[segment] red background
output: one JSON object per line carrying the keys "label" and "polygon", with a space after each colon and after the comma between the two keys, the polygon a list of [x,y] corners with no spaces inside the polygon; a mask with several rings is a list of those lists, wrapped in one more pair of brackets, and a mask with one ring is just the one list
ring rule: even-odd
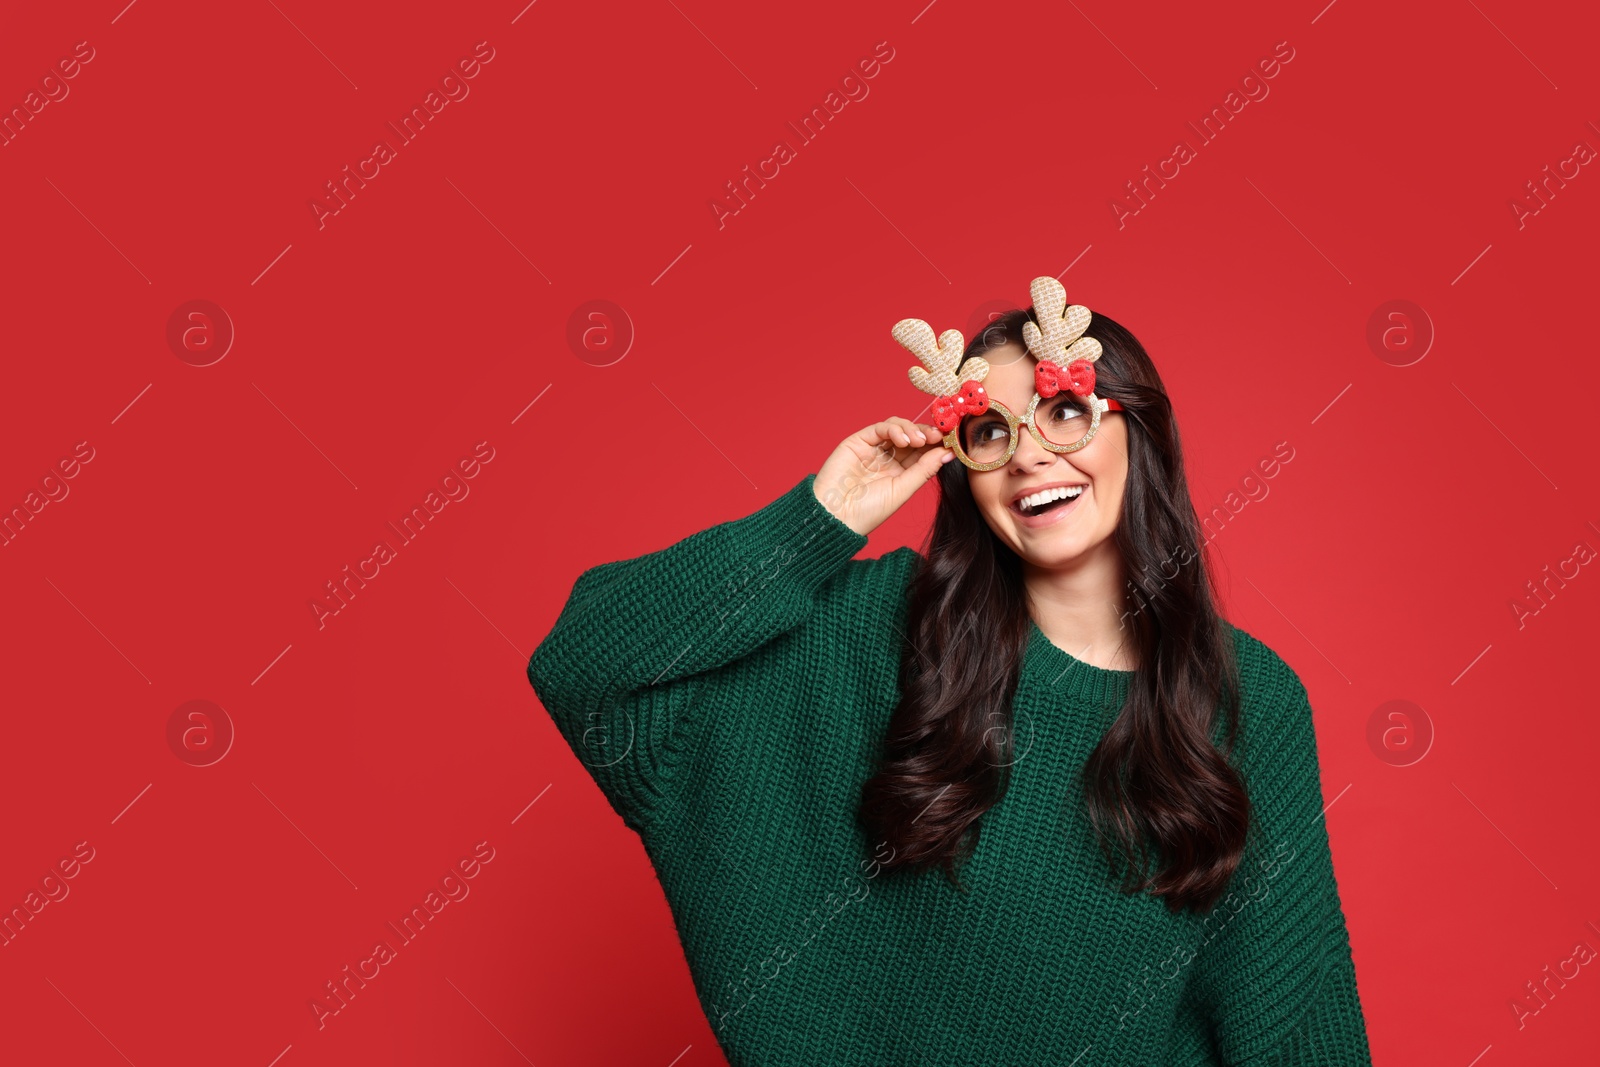
{"label": "red background", "polygon": [[[1285,656],[1309,686],[1316,711],[1328,818],[1377,1063],[1536,1064],[1593,1055],[1600,979],[1588,965],[1520,1026],[1511,1001],[1584,942],[1600,949],[1600,872],[1593,847],[1596,710],[1590,679],[1600,588],[1589,564],[1519,620],[1512,602],[1600,533],[1591,428],[1593,259],[1600,181],[1586,166],[1521,225],[1509,201],[1582,142],[1598,147],[1593,11],[1492,0],[1424,4],[1062,5],[664,2],[319,6],[296,0],[230,5],[112,0],[10,11],[0,42],[0,104],[10,111],[82,40],[95,57],[0,150],[7,219],[0,507],[19,507],[80,441],[94,457],[0,549],[7,704],[0,903],[16,908],[80,841],[95,855],[0,953],[6,1061],[96,1064],[720,1064],[647,860],[538,707],[522,671],[582,568],[658,548],[771,501],[859,426],[919,407],[889,325],[907,315],[963,330],[990,301],[1024,305],[1039,273],[1136,331],[1162,369],[1181,419],[1197,508],[1219,506],[1281,441],[1295,456],[1214,534],[1231,618]],[[494,851],[469,888],[320,1029],[309,1003],[481,841]],[[494,51],[468,87],[321,228],[309,203],[482,40]],[[494,455],[420,535],[320,628],[310,603],[483,441]],[[168,318],[191,299],[218,304],[237,335],[223,359],[195,367],[167,343]],[[1374,711],[1397,698],[1419,705],[1435,736],[1422,761],[1398,767],[1367,739]],[[195,767],[167,737],[176,708],[211,700],[236,732],[222,760]],[[1419,362],[1367,342],[1373,311],[1397,298],[1421,307],[1436,336]],[[894,55],[809,145],[788,130],[882,41]],[[1294,55],[1210,145],[1189,130],[1282,41]],[[708,202],[783,137],[797,155],[720,228]],[[1183,137],[1198,155],[1120,227],[1111,200]],[[873,534],[868,556],[922,538],[931,491]],[[568,320],[591,299],[620,308],[585,347],[568,344]]]}

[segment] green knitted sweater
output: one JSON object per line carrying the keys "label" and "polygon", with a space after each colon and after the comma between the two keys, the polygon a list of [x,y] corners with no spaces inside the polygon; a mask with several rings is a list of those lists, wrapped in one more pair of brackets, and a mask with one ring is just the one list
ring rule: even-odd
{"label": "green knitted sweater", "polygon": [[640,835],[672,913],[700,1002],[732,1067],[868,1065],[1140,1065],[1370,1065],[1368,1043],[1327,836],[1311,707],[1298,675],[1260,641],[1230,626],[1241,670],[1242,730],[1235,758],[1250,791],[1257,821],[1230,893],[1207,915],[1173,914],[1154,896],[1122,894],[1094,839],[1081,799],[1082,764],[1121,708],[1132,674],[1079,662],[1032,626],[1013,707],[1020,752],[1007,793],[989,812],[958,892],[940,873],[887,872],[853,820],[862,784],[871,776],[895,704],[908,583],[922,557],[908,546],[874,559],[853,559],[868,542],[820,505],[810,475],[768,505],[641,557],[598,565],[580,574],[552,630],[531,656],[526,674],[557,728],[620,817]]}

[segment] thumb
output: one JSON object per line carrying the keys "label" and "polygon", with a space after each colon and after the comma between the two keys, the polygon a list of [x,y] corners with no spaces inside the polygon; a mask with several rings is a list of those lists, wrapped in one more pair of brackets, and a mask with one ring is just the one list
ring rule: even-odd
{"label": "thumb", "polygon": [[946,447],[938,446],[930,449],[902,472],[895,480],[902,502],[918,490],[938,472],[944,463],[955,459],[954,451]]}

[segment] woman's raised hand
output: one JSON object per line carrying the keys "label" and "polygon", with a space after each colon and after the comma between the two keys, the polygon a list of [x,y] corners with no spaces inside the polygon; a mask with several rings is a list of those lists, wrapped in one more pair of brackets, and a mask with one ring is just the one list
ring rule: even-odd
{"label": "woman's raised hand", "polygon": [[896,416],[869,426],[845,439],[829,456],[813,481],[817,498],[833,514],[859,534],[866,535],[892,515],[955,454],[941,444],[942,435],[935,427]]}

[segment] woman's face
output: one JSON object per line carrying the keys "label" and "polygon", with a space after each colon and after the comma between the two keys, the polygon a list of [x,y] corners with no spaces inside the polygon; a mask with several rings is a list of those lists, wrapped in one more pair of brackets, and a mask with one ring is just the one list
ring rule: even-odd
{"label": "woman's face", "polygon": [[[1119,520],[1128,467],[1126,426],[1122,412],[1105,412],[1090,443],[1071,453],[1058,454],[1041,447],[1026,427],[1019,427],[1017,450],[1003,466],[990,471],[967,471],[971,493],[990,528],[1026,562],[1042,568],[1056,568],[1081,560],[1110,538]],[[988,395],[1020,417],[1033,397],[1035,359],[1019,344],[1012,342],[982,353],[991,368],[983,383]],[[1082,487],[1077,496],[1048,504],[1031,515],[1020,502],[1047,488]]]}

